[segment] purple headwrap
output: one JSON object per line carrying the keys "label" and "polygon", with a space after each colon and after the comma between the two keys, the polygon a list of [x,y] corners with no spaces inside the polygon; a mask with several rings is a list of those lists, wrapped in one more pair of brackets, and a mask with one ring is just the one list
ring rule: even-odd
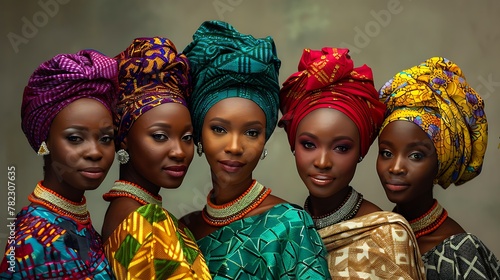
{"label": "purple headwrap", "polygon": [[47,139],[52,121],[59,112],[75,100],[82,98],[90,98],[101,102],[108,110],[112,111],[114,99],[117,87],[117,64],[115,60],[93,50],[82,50],[75,54],[60,54],[41,64],[30,77],[28,84],[25,88],[21,108],[22,129],[35,152],[39,150],[41,143]]}
{"label": "purple headwrap", "polygon": [[136,38],[128,48],[115,57],[118,61],[119,74],[118,75],[119,83],[118,102],[114,120],[118,130],[115,138],[116,148],[119,149],[121,143],[136,120],[143,114],[153,108],[162,104],[174,102],[187,106],[186,102],[186,98],[191,92],[191,77],[189,73],[190,69],[188,60],[184,54],[178,54],[175,46],[168,38],[155,37],[150,38]]}

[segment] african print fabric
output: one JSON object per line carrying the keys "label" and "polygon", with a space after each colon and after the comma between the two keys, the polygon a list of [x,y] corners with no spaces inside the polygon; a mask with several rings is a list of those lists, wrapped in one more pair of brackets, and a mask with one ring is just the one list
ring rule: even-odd
{"label": "african print fabric", "polygon": [[41,206],[35,205],[23,208],[16,218],[15,227],[15,243],[11,244],[7,243],[5,256],[0,266],[0,279],[115,279],[105,255],[102,247],[101,236],[96,232],[91,223],[81,225],[70,219],[56,214]]}
{"label": "african print fabric", "polygon": [[323,228],[318,231],[328,251],[328,263],[332,279],[425,279],[424,269],[416,239],[408,222],[401,215],[391,212],[379,211]]}
{"label": "african print fabric", "polygon": [[206,263],[195,242],[195,238],[187,228],[183,230],[179,229],[177,219],[160,206],[153,204],[148,204],[140,207],[129,215],[114,231],[105,243],[104,248],[117,279],[211,279]]}
{"label": "african print fabric", "polygon": [[320,237],[315,229],[311,217],[303,210],[288,204],[279,204],[262,214],[245,218],[234,222],[197,241],[200,248],[204,255],[213,278],[219,279],[330,279],[326,259],[326,251]]}
{"label": "african print fabric", "polygon": [[463,233],[449,237],[440,244],[424,254],[422,258],[426,269],[427,279],[444,279],[456,280],[467,279],[500,279],[500,263],[494,254],[474,235],[467,233]]}

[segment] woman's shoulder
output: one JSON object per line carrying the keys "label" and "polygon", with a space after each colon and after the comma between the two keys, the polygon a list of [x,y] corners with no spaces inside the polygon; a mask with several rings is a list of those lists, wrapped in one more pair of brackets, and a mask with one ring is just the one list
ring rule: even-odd
{"label": "woman's shoulder", "polygon": [[449,237],[439,244],[424,254],[422,257],[426,267],[427,275],[440,275],[447,274],[454,275],[455,279],[500,279],[500,264],[497,257],[493,253],[478,237],[470,233],[460,233]]}

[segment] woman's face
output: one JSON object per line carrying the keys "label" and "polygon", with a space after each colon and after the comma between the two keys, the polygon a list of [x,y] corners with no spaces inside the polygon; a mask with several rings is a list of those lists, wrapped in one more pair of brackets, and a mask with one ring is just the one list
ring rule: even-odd
{"label": "woman's face", "polygon": [[114,136],[112,118],[111,114],[105,106],[98,101],[87,98],[82,98],[71,103],[57,114],[50,127],[47,143],[50,153],[46,158],[44,185],[52,189],[66,198],[79,202],[84,191],[96,189],[104,180],[114,160]]}
{"label": "woman's face", "polygon": [[340,111],[334,109],[322,108],[313,111],[303,118],[298,125],[296,136],[295,155],[296,167],[301,178],[312,196],[326,198],[334,195],[339,191],[348,186],[354,175],[360,154],[360,142],[358,129],[352,120]]}
{"label": "woman's face", "polygon": [[173,103],[166,103],[151,109],[138,118],[129,131],[124,141],[124,147],[128,152],[130,156],[129,164],[132,166],[132,172],[135,174],[130,174],[130,178],[137,184],[146,188],[151,191],[159,190],[159,187],[168,188],[176,188],[180,186],[187,172],[189,166],[193,158],[194,146],[192,138],[193,130],[189,111],[184,105]]}
{"label": "woman's face", "polygon": [[252,173],[258,162],[265,145],[265,139],[266,121],[265,114],[259,106],[251,100],[236,97],[234,98],[228,98],[220,101],[210,108],[205,117],[202,128],[202,141],[204,153],[209,164],[214,177],[219,183],[226,184],[236,184],[246,182],[252,179]]}
{"label": "woman's face", "polygon": [[432,141],[424,131],[417,125],[408,121],[394,121],[385,126],[378,139],[379,152],[376,165],[378,175],[388,198],[392,202],[398,204],[404,204],[413,201],[422,201],[423,197],[432,197],[433,182],[438,170],[438,161],[435,147]]}

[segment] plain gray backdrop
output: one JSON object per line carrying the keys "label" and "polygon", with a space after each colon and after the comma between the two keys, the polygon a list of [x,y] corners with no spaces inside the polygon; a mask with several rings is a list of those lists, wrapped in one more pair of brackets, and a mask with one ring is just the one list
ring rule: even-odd
{"label": "plain gray backdrop", "polygon": [[[21,1],[0,1],[1,68],[0,153],[1,173],[0,247],[4,249],[9,233],[7,167],[15,166],[15,206],[17,212],[28,203],[27,196],[42,177],[42,160],[30,147],[20,127],[20,108],[23,90],[31,73],[38,65],[59,53],[73,53],[90,47],[112,57],[125,49],[136,37],[161,36],[170,38],[181,52],[192,39],[192,35],[204,20],[225,20],[241,32],[261,37],[270,35],[274,38],[281,61],[280,82],[296,71],[303,48],[319,49],[325,46],[350,48],[356,66],[366,64],[372,68],[377,89],[399,71],[418,64],[431,56],[443,56],[453,61],[461,67],[469,83],[484,98],[489,125],[489,141],[482,174],[475,179],[461,186],[450,186],[446,191],[436,186],[434,195],[448,211],[450,216],[460,223],[467,231],[476,234],[500,258],[500,174],[499,138],[500,134],[500,72],[498,67],[500,62],[500,1],[422,1],[400,0],[363,1],[233,0],[135,1],[59,0]],[[295,164],[283,129],[278,127],[266,146],[269,151],[268,157],[257,165],[254,177],[272,189],[273,193],[302,206],[307,192],[296,172]],[[210,187],[210,173],[204,157],[195,156],[186,178],[178,190],[162,190],[163,206],[178,217],[203,207]],[[352,185],[367,198],[385,210],[391,210],[393,206],[386,198],[376,173],[375,165],[378,148],[375,142],[366,158],[359,165]],[[85,193],[95,228],[100,231],[107,204],[101,197],[111,186],[118,175],[117,160],[100,189]]]}

